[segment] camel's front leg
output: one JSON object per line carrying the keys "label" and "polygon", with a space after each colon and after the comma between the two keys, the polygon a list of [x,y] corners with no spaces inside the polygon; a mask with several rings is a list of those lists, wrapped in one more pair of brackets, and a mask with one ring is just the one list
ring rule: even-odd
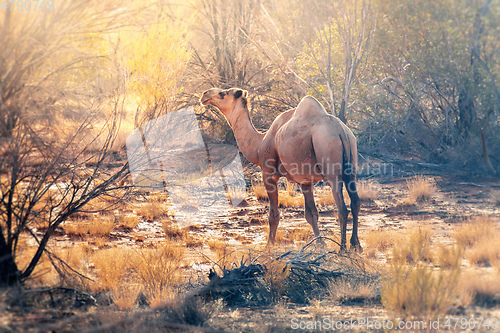
{"label": "camel's front leg", "polygon": [[272,176],[263,177],[264,182],[267,193],[269,200],[269,232],[268,245],[275,243],[276,234],[279,223],[280,217],[278,206],[278,193],[277,182]]}
{"label": "camel's front leg", "polygon": [[315,204],[313,192],[313,185],[307,185],[301,184],[301,189],[304,196],[304,202],[305,202],[304,206],[305,210],[304,210],[306,221],[312,226],[315,237],[318,237],[320,233],[318,225],[318,211]]}

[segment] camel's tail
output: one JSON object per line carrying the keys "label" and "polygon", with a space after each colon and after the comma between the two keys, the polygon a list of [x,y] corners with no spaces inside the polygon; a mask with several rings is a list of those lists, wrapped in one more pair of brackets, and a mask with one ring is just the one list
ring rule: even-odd
{"label": "camel's tail", "polygon": [[352,151],[350,145],[349,140],[346,136],[348,142],[347,143],[347,147],[349,151],[349,156],[347,156],[346,145],[341,135],[339,135],[342,145],[343,150],[342,155],[342,167],[341,171],[342,179],[347,188],[348,187],[351,186],[352,183],[355,182],[355,170],[353,164],[353,158]]}

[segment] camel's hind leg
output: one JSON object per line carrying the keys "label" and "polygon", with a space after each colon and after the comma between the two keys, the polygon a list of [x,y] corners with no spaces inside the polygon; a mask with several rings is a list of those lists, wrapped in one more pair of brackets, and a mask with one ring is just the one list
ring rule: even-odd
{"label": "camel's hind leg", "polygon": [[309,185],[301,184],[301,189],[304,196],[304,206],[305,210],[304,211],[305,217],[308,223],[312,226],[315,237],[318,237],[320,233],[318,226],[318,211],[315,204],[313,192],[313,185],[311,184]]}
{"label": "camel's hind leg", "polygon": [[346,183],[346,188],[349,195],[351,201],[351,205],[350,205],[353,218],[353,224],[352,235],[350,241],[351,246],[351,250],[361,253],[363,251],[358,238],[358,219],[360,208],[360,199],[357,192],[355,178],[351,177],[348,183]]}
{"label": "camel's hind leg", "polygon": [[332,190],[333,196],[335,200],[338,212],[338,218],[341,230],[341,244],[340,251],[347,251],[346,244],[346,237],[347,221],[348,211],[345,204],[343,196],[343,184],[339,176],[334,176],[326,180],[330,186]]}

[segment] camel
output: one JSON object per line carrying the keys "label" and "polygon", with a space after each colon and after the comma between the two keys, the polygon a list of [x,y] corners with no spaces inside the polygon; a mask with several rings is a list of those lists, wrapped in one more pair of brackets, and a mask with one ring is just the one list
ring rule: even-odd
{"label": "camel", "polygon": [[278,206],[278,192],[277,183],[280,177],[285,177],[291,182],[299,184],[305,199],[305,218],[312,227],[315,237],[320,235],[318,224],[318,211],[315,204],[313,193],[314,184],[323,180],[331,187],[338,211],[338,219],[341,229],[341,250],[346,251],[346,230],[348,213],[343,196],[343,185],[345,184],[351,203],[351,209],[353,221],[352,236],[350,240],[351,250],[362,252],[358,237],[358,217],[360,209],[360,201],[356,188],[357,146],[355,137],[349,128],[336,117],[329,115],[321,104],[313,96],[307,96],[302,99],[296,108],[284,112],[275,119],[267,132],[263,133],[256,130],[250,118],[247,103],[248,92],[238,88],[226,89],[213,88],[204,92],[200,100],[201,105],[211,105],[220,110],[232,128],[239,148],[247,160],[261,168],[263,180],[269,199],[269,232],[268,245],[274,244],[280,217]]}

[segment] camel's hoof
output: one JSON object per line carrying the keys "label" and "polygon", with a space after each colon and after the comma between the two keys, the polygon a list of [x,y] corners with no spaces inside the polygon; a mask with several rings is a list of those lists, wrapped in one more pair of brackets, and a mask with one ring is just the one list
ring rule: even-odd
{"label": "camel's hoof", "polygon": [[351,251],[359,254],[363,253],[363,249],[362,249],[361,245],[357,244],[358,245],[351,245],[350,250]]}
{"label": "camel's hoof", "polygon": [[340,247],[340,251],[338,252],[344,253],[342,252],[347,252],[347,247],[345,245],[341,245]]}

